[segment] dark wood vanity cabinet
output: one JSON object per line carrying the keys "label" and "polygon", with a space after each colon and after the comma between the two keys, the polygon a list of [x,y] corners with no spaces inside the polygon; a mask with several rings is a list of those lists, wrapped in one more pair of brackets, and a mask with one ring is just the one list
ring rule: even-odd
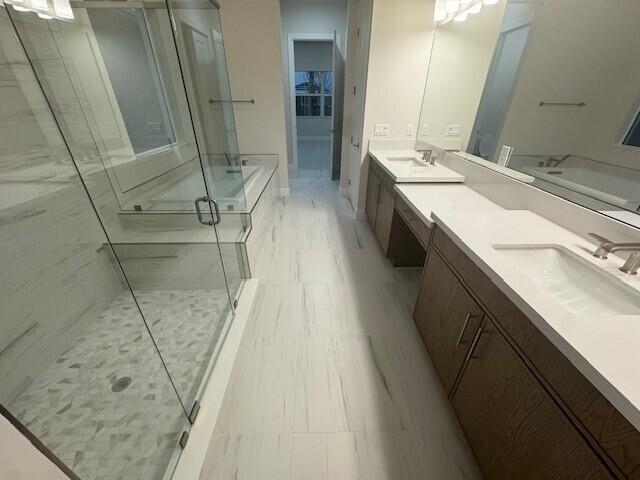
{"label": "dark wood vanity cabinet", "polygon": [[487,320],[484,326],[476,332],[474,347],[451,399],[453,406],[485,477],[489,479],[536,479],[608,479],[613,478],[588,445],[555,404],[515,352],[497,330],[491,321]]}
{"label": "dark wood vanity cabinet", "polygon": [[415,321],[486,479],[640,479],[640,434],[597,390],[441,229],[435,229],[432,235],[421,288],[414,314]]}
{"label": "dark wood vanity cabinet", "polygon": [[388,251],[395,203],[394,182],[379,166],[376,162],[371,161],[368,176],[365,211],[368,221],[375,234],[378,241],[385,255],[387,255]]}
{"label": "dark wood vanity cabinet", "polygon": [[469,295],[443,261],[438,255],[430,255],[427,261],[424,280],[415,309],[416,324],[429,351],[439,376],[447,391],[450,392],[464,362],[474,335],[478,329],[483,317],[483,312]]}

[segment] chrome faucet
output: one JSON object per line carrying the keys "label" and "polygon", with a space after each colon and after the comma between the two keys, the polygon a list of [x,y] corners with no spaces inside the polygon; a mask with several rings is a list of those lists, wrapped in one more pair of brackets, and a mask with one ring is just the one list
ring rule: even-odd
{"label": "chrome faucet", "polygon": [[620,269],[623,272],[630,275],[636,275],[640,269],[640,253],[634,253],[629,257],[625,263]]}
{"label": "chrome faucet", "polygon": [[429,165],[434,165],[436,157],[433,154],[433,150],[429,149],[430,150],[417,150],[417,152],[422,153],[422,160],[426,163],[431,164]]}
{"label": "chrome faucet", "polygon": [[[589,235],[601,243],[593,254],[594,257],[601,259],[607,259],[609,254],[620,251],[625,251],[640,252],[640,242],[628,243],[615,243],[606,238],[595,233],[589,233]],[[624,265],[620,269],[622,272],[633,275],[637,274],[638,270],[640,270],[640,253],[634,253],[629,257]]]}
{"label": "chrome faucet", "polygon": [[547,168],[552,167],[557,167],[573,155],[569,154],[568,154],[560,158],[549,156],[547,160],[546,165]]}

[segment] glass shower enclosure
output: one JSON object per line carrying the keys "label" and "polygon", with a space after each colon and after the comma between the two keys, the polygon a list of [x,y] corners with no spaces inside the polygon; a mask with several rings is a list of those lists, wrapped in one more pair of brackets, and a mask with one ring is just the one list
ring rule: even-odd
{"label": "glass shower enclosure", "polygon": [[170,478],[181,450],[180,441],[198,413],[198,400],[234,317],[234,307],[249,269],[237,241],[247,226],[229,212],[245,210],[246,201],[218,6],[208,1],[76,2],[63,14],[56,8],[61,2],[5,1],[0,8],[0,258],[0,411],[13,422],[26,428],[73,479],[122,478],[141,479]]}

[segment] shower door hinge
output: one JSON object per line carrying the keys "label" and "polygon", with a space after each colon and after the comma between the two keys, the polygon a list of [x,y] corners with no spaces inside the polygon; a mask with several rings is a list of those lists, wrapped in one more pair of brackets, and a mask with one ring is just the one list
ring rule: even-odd
{"label": "shower door hinge", "polygon": [[360,36],[360,28],[357,28],[356,33],[358,39]]}
{"label": "shower door hinge", "polygon": [[200,405],[198,401],[195,401],[191,410],[189,414],[189,420],[192,425],[195,423],[197,417],[200,410]]}
{"label": "shower door hinge", "polygon": [[189,438],[189,434],[188,431],[183,431],[183,432],[180,437],[179,441],[179,445],[180,445],[182,449],[185,449]]}
{"label": "shower door hinge", "polygon": [[357,86],[354,86],[353,89],[353,95],[356,96],[357,94]]}

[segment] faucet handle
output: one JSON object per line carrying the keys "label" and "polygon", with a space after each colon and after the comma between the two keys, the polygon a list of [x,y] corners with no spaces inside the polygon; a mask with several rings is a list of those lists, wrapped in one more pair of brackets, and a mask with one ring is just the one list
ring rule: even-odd
{"label": "faucet handle", "polygon": [[640,253],[635,253],[630,255],[624,265],[619,269],[624,273],[631,275],[636,275],[640,269]]}
{"label": "faucet handle", "polygon": [[614,243],[610,240],[596,233],[590,232],[588,235],[598,241],[599,245],[597,249],[593,254],[594,257],[601,259],[606,259],[608,256],[612,247],[614,246]]}

